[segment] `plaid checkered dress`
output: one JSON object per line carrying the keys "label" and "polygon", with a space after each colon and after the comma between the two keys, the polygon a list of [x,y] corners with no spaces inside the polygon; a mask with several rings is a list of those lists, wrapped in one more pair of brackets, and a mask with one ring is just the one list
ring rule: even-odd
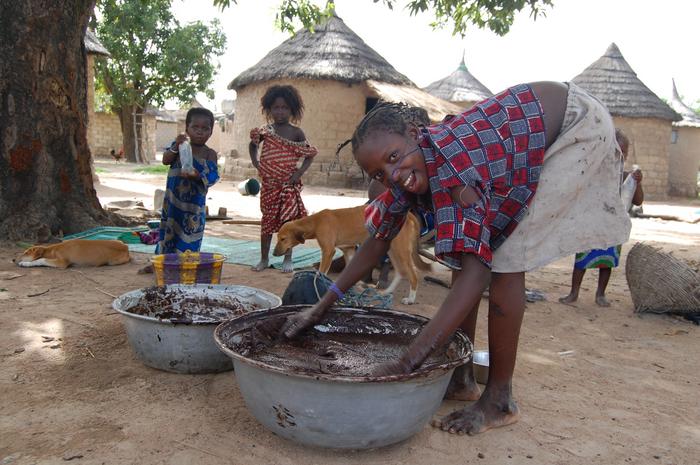
{"label": "plaid checkered dress", "polygon": [[[536,191],[545,151],[545,137],[542,107],[531,88],[525,84],[511,88],[474,106],[467,111],[445,122],[424,128],[423,139],[420,143],[428,174],[436,227],[435,255],[442,263],[453,269],[461,269],[461,253],[473,253],[486,265],[490,267],[493,252],[504,242],[526,215],[528,207]],[[365,213],[367,227],[371,236],[383,240],[390,240],[397,235],[409,210],[417,206],[417,200],[398,186],[394,186],[370,204]],[[450,191],[456,186],[470,186],[478,193],[480,200],[465,208],[453,202]]]}

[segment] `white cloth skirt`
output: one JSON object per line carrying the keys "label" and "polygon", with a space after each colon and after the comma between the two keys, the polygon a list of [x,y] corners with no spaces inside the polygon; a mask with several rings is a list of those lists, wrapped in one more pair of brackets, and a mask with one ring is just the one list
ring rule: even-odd
{"label": "white cloth skirt", "polygon": [[560,134],[545,153],[543,166],[537,190],[526,216],[504,243],[495,251],[492,262],[492,271],[501,273],[529,271],[565,256],[573,255],[578,251],[596,248],[605,248],[626,242],[629,238],[631,223],[620,196],[620,184],[623,160],[615,138],[615,129],[610,114],[601,102],[574,84],[569,83],[566,113]]}

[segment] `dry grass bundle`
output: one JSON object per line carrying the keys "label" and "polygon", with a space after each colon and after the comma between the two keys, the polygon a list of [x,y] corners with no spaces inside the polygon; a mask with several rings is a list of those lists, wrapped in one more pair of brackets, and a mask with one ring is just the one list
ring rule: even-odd
{"label": "dry grass bundle", "polygon": [[626,277],[636,312],[670,313],[683,315],[700,313],[700,275],[686,263],[659,249],[643,243],[636,243],[628,253],[626,261]]}

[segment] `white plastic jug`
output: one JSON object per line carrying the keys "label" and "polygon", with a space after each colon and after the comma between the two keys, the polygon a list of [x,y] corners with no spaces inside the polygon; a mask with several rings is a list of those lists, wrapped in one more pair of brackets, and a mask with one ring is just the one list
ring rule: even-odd
{"label": "white plastic jug", "polygon": [[640,169],[638,165],[633,165],[632,171],[629,174],[624,181],[621,190],[621,195],[625,211],[629,211],[632,205],[632,202],[637,185],[637,183],[633,176],[634,172]]}
{"label": "white plastic jug", "polygon": [[193,165],[193,158],[191,146],[188,141],[185,141],[179,145],[179,155],[181,166],[181,172],[187,174],[191,174],[195,172]]}

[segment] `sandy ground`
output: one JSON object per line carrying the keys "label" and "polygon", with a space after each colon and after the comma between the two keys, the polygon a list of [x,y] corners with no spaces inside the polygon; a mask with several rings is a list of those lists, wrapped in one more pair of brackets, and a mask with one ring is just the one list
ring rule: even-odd
{"label": "sandy ground", "polygon": [[[42,464],[70,462],[88,464],[253,464],[386,464],[476,463],[481,464],[700,464],[700,378],[696,353],[700,353],[700,328],[677,317],[634,314],[622,267],[614,271],[607,293],[614,306],[603,310],[594,304],[596,273],[586,275],[580,301],[574,306],[561,305],[556,299],[568,292],[572,259],[562,259],[527,276],[527,287],[545,292],[546,301],[528,304],[522,330],[513,389],[523,416],[516,424],[473,437],[452,436],[426,425],[420,433],[404,442],[375,451],[341,452],[305,447],[280,439],[258,424],[246,408],[232,372],[213,375],[177,375],[148,368],[133,357],[119,315],[110,309],[111,296],[154,284],[154,277],[135,274],[147,257],[137,254],[131,264],[113,267],[58,270],[41,268],[19,269],[10,260],[21,248],[7,242],[0,250],[0,312],[3,337],[0,343],[0,464]],[[649,241],[685,259],[699,261],[700,224],[634,218],[632,241]],[[142,176],[129,171],[135,166],[101,162],[99,194],[103,203],[118,199],[142,200],[150,208],[154,188],[164,186],[163,176]],[[273,269],[255,274],[244,267],[226,264],[222,282],[250,285],[281,294],[291,277]],[[239,196],[232,181],[224,181],[211,190],[209,204],[214,211],[224,205],[236,217],[259,217],[257,198]],[[307,189],[304,196],[311,210],[354,205],[364,202],[361,192]],[[396,305],[399,309],[431,317],[447,290],[421,281],[416,306]],[[257,227],[208,223],[208,233],[244,238],[258,236]],[[700,209],[700,202],[648,203],[644,210],[686,215]],[[482,305],[475,347],[486,348],[486,308]],[[437,414],[445,414],[462,405],[458,402],[444,402]],[[449,280],[447,270],[435,268],[432,275]],[[400,297],[408,290],[404,281],[397,291]],[[14,272],[23,276],[7,280]]]}

